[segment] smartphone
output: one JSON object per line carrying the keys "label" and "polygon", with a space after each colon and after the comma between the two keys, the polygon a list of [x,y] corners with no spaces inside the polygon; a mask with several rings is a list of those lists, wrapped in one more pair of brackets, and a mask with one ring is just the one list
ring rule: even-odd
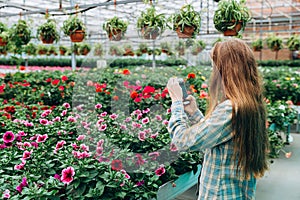
{"label": "smartphone", "polygon": [[183,101],[184,99],[183,103],[186,105],[190,103],[190,101],[186,100],[185,100],[188,96],[187,90],[185,86],[184,81],[182,78],[178,78],[178,81],[180,86],[182,90],[183,96]]}

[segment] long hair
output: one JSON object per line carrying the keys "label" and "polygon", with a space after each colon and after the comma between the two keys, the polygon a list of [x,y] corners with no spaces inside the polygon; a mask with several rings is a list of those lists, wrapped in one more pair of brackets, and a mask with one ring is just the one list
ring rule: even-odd
{"label": "long hair", "polygon": [[233,105],[232,118],[232,125],[234,145],[234,158],[237,159],[237,172],[242,172],[248,178],[251,172],[257,177],[261,177],[268,168],[267,160],[268,138],[265,122],[266,122],[266,110],[263,95],[262,79],[258,71],[253,52],[245,42],[239,39],[230,39],[226,41],[216,43],[211,54],[213,66],[210,82],[210,97],[208,101],[208,107],[206,116],[210,115],[217,104],[227,99],[231,100]]}

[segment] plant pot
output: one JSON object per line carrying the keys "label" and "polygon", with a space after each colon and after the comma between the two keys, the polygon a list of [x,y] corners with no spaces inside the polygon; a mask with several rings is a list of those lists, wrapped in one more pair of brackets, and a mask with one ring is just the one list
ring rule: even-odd
{"label": "plant pot", "polygon": [[109,33],[109,40],[114,41],[120,41],[122,38],[122,31],[119,29],[113,29],[112,32]]}
{"label": "plant pot", "polygon": [[54,40],[54,38],[45,38],[42,36],[40,36],[40,38],[43,44],[53,44]]}
{"label": "plant pot", "polygon": [[257,47],[253,47],[253,51],[257,51],[255,52],[259,51],[260,53],[261,49],[262,48]]}
{"label": "plant pot", "polygon": [[141,54],[142,52],[143,54],[148,52],[147,49],[143,49],[145,50],[141,50]]}
{"label": "plant pot", "polygon": [[[239,21],[233,29],[227,29],[225,32],[224,30],[224,34],[223,32],[224,36],[237,36],[239,31],[240,31],[242,27],[242,23],[240,20],[240,23]],[[235,21],[231,22],[226,22],[226,26],[228,27],[234,25]]]}
{"label": "plant pot", "polygon": [[4,42],[2,38],[0,36],[0,46],[6,46],[7,44],[7,42]]}
{"label": "plant pot", "polygon": [[81,30],[76,30],[76,31],[71,33],[70,36],[70,38],[72,42],[82,42],[84,38],[85,34],[85,32]]}
{"label": "plant pot", "polygon": [[141,31],[142,37],[145,39],[150,39],[154,40],[157,39],[158,35],[159,37],[159,29],[146,26],[142,28]]}
{"label": "plant pot", "polygon": [[162,49],[161,48],[161,52],[167,54],[168,54],[168,50]]}
{"label": "plant pot", "polygon": [[41,55],[44,55],[48,53],[44,50],[40,50],[37,52]]}
{"label": "plant pot", "polygon": [[66,51],[62,50],[60,50],[60,55],[65,55]]}
{"label": "plant pot", "polygon": [[89,50],[87,49],[83,49],[82,54],[83,55],[87,55],[89,52]]}
{"label": "plant pot", "polygon": [[183,32],[181,32],[181,28],[179,26],[176,30],[177,34],[179,38],[191,38],[193,36],[194,30],[195,28],[191,26],[185,26]]}

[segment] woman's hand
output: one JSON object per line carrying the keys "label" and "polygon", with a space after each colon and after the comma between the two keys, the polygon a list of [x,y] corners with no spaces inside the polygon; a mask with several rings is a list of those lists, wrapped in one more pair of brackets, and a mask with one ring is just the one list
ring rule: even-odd
{"label": "woman's hand", "polygon": [[177,79],[177,78],[170,78],[167,84],[168,91],[170,96],[172,100],[172,102],[178,101],[182,101],[183,100],[183,96],[181,86],[180,88],[179,83]]}
{"label": "woman's hand", "polygon": [[190,103],[186,105],[184,105],[184,109],[186,113],[188,113],[191,117],[197,109],[198,109],[195,97],[194,97],[190,95],[185,99],[188,100]]}

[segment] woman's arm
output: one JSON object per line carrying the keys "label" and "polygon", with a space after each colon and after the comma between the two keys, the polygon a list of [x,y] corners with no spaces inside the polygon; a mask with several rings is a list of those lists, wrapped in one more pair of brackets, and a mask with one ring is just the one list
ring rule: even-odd
{"label": "woman's arm", "polygon": [[232,129],[231,125],[232,111],[232,106],[230,101],[226,100],[218,105],[212,113],[210,117],[204,120],[204,118],[198,123],[194,125],[189,128],[187,126],[186,113],[185,115],[182,102],[178,101],[172,103],[171,111],[172,115],[169,122],[168,129],[170,133],[172,138],[172,142],[176,145],[179,150],[203,150],[207,148],[211,148],[231,139],[232,137]]}

